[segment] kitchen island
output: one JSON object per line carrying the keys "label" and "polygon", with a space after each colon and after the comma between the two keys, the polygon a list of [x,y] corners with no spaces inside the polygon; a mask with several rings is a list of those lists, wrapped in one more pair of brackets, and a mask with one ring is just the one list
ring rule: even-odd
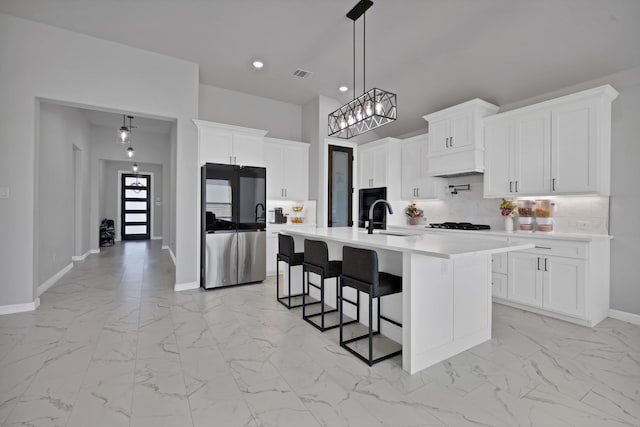
{"label": "kitchen island", "polygon": [[[403,293],[383,298],[382,309],[385,316],[401,320],[403,326],[401,332],[392,325],[382,327],[382,334],[402,344],[402,368],[412,374],[479,344],[491,338],[491,256],[496,253],[529,249],[535,246],[529,243],[510,243],[474,237],[424,234],[408,232],[378,231],[373,234],[367,234],[366,230],[348,227],[308,229],[288,229],[281,231],[294,237],[297,251],[302,251],[304,238],[327,241],[330,259],[342,259],[342,247],[346,245],[377,250],[380,270],[403,276]],[[297,290],[301,290],[299,269],[292,276],[292,283],[298,282]],[[362,304],[360,319],[368,319],[367,307]],[[333,292],[333,286],[325,286],[325,292]],[[334,301],[329,293],[324,301]],[[354,316],[348,311],[345,303],[345,315]]]}

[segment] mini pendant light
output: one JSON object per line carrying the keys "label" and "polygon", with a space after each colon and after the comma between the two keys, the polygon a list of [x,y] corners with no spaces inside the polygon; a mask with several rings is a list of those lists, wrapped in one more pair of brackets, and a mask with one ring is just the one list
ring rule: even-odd
{"label": "mini pendant light", "polygon": [[[328,115],[328,135],[346,139],[359,135],[396,120],[397,114],[396,94],[377,88],[370,89],[356,98],[355,59],[355,23],[374,3],[370,0],[361,0],[345,15],[353,21],[353,83],[354,99]],[[363,90],[366,90],[366,65],[365,61],[366,35],[366,17],[365,15],[363,29]]]}
{"label": "mini pendant light", "polygon": [[[129,140],[131,125],[131,120],[134,117],[130,116],[123,115],[123,126],[120,127],[119,131],[119,135],[121,144],[126,144]],[[126,118],[129,118],[130,124],[129,128],[126,126]]]}
{"label": "mini pendant light", "polygon": [[132,171],[135,173],[137,173],[139,168],[137,163],[134,163],[132,166]]}
{"label": "mini pendant light", "polygon": [[133,158],[135,154],[133,147],[129,146],[127,149],[127,154],[129,158]]}

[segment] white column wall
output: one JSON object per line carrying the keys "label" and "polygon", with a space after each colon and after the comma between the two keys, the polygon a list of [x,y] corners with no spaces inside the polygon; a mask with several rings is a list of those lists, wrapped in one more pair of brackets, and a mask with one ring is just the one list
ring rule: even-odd
{"label": "white column wall", "polygon": [[[36,301],[35,224],[35,169],[39,100],[48,99],[79,105],[177,119],[176,202],[176,250],[178,257],[176,268],[176,283],[197,284],[197,215],[196,196],[198,187],[196,131],[191,119],[198,116],[198,65],[191,63],[6,15],[0,14],[0,61],[2,68],[0,75],[0,116],[4,118],[0,131],[0,187],[9,187],[10,196],[0,200],[0,305],[32,304]],[[93,219],[98,215],[97,206],[90,209]]]}

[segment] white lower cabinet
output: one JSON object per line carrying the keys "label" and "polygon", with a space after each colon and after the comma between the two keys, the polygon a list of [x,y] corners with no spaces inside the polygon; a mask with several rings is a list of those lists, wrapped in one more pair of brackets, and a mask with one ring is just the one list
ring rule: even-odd
{"label": "white lower cabinet", "polygon": [[585,290],[586,266],[584,260],[558,257],[549,257],[544,259],[543,301],[542,306],[547,309],[570,315],[581,316],[585,315]]}
{"label": "white lower cabinet", "polygon": [[492,273],[492,296],[499,298],[506,298],[507,294],[507,290],[508,276],[505,274],[496,273]]}
{"label": "white lower cabinet", "polygon": [[543,288],[542,283],[543,278],[539,267],[540,263],[540,257],[535,254],[531,254],[524,252],[515,252],[509,255],[509,270],[507,295],[508,299],[512,301],[540,307],[542,304],[542,292]]}
{"label": "white lower cabinet", "polygon": [[[535,243],[536,247],[530,250],[510,252],[505,255],[494,256],[492,266],[492,295],[497,302],[540,313],[587,326],[594,326],[608,315],[609,307],[609,270],[610,242],[608,237],[596,238],[590,241],[576,241],[556,239],[545,240],[520,237],[507,239],[510,241]],[[508,260],[505,268],[503,256]]]}
{"label": "white lower cabinet", "polygon": [[278,231],[271,231],[267,230],[266,247],[266,272],[267,276],[274,275],[276,274],[276,256],[278,252]]}

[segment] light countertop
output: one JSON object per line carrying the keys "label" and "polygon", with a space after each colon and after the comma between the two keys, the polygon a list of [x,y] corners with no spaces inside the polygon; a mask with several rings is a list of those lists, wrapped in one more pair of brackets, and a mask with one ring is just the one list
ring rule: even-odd
{"label": "light countertop", "polygon": [[423,225],[390,225],[386,228],[390,230],[410,230],[416,232],[435,234],[435,233],[442,234],[473,236],[483,236],[499,238],[505,237],[510,238],[541,239],[549,239],[568,240],[589,242],[598,239],[613,239],[613,236],[602,234],[567,233],[555,232],[521,232],[517,231],[511,232],[507,232],[503,230],[466,230],[444,229],[431,228]]}
{"label": "light countertop", "polygon": [[[347,227],[317,228],[307,227],[303,228],[290,227],[282,229],[282,233],[298,236],[333,241],[365,247],[421,254],[441,258],[455,258],[460,256],[477,255],[485,255],[504,252],[529,249],[535,246],[531,243],[522,243],[508,242],[492,239],[482,239],[461,234],[457,235],[446,233],[424,233],[420,231],[402,230],[411,235],[403,236],[384,234],[385,230],[377,230],[371,235],[367,234],[366,230],[355,227]],[[393,232],[393,230],[386,230],[386,232]]]}

